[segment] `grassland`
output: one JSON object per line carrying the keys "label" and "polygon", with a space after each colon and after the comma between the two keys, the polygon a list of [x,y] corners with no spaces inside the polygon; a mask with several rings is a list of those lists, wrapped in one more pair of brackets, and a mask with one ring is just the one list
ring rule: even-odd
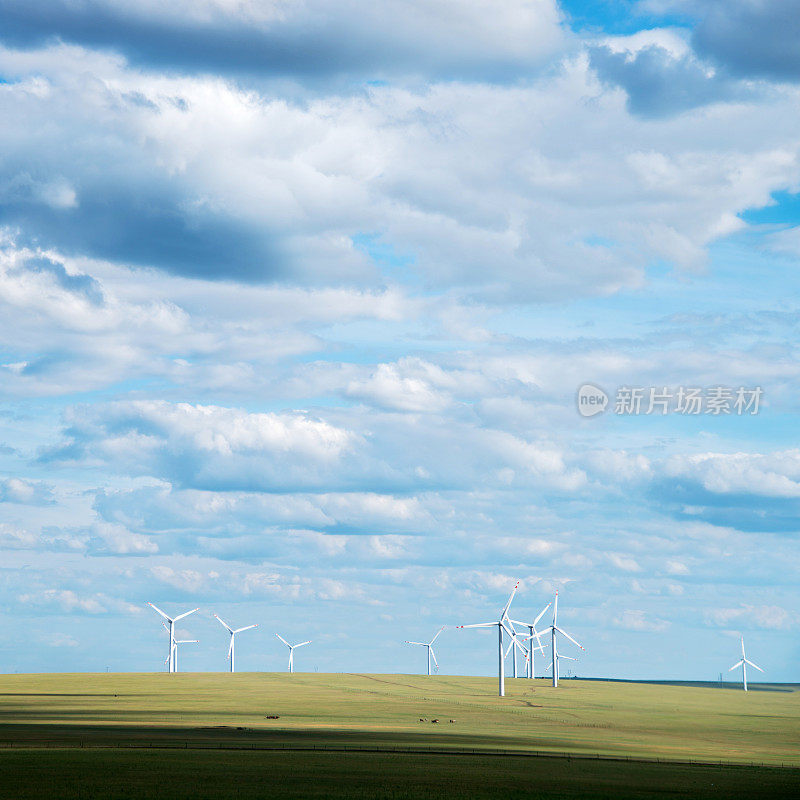
{"label": "grassland", "polygon": [[733,766],[695,766],[573,759],[459,755],[405,755],[386,753],[336,753],[196,751],[29,750],[0,754],[0,796],[6,800],[130,800],[196,800],[248,800],[255,797],[276,800],[344,800],[374,798],[385,800],[492,800],[499,798],[563,800],[648,800],[670,798],[705,800],[767,798],[771,800],[797,800],[798,790],[797,776],[787,770]]}
{"label": "grassland", "polygon": [[[494,679],[397,675],[250,674],[128,674],[0,675],[0,797],[38,798],[37,780],[65,787],[58,797],[159,797],[158,775],[170,775],[170,797],[182,797],[492,797],[507,789],[523,797],[577,797],[728,796],[723,787],[743,789],[739,796],[800,797],[800,686],[758,687],[746,694],[731,688],[567,680],[555,691],[544,681],[509,680],[506,699],[497,698]],[[216,781],[221,771],[235,774],[233,785]],[[573,756],[524,758],[530,753]],[[706,766],[689,766],[680,761],[709,762]],[[760,769],[740,765],[774,765]],[[270,792],[262,792],[266,775]]]}

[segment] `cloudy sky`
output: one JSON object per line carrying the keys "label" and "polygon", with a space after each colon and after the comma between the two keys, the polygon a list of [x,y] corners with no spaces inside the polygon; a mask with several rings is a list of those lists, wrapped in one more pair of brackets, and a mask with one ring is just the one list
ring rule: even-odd
{"label": "cloudy sky", "polygon": [[[431,637],[439,626],[492,620],[518,578],[517,614],[531,617],[561,589],[562,625],[585,645],[578,673],[616,677],[713,679],[737,659],[739,632],[771,680],[800,680],[800,448],[800,315],[800,3],[796,0],[383,0],[0,0],[0,610],[2,671],[162,670],[167,638],[147,600],[175,613],[201,607],[178,631],[200,641],[180,653],[184,669],[222,670],[228,642],[212,611],[238,626],[259,622],[237,652],[240,669],[281,670],[287,653],[272,634],[315,642],[297,655],[298,668],[323,671],[416,671],[425,655],[402,640]],[[650,388],[762,389],[758,414],[646,413]],[[491,674],[495,663],[490,635],[448,629],[437,648],[443,673]],[[603,388],[611,399],[605,413],[583,418],[575,394],[584,382]],[[641,414],[616,414],[615,398],[625,386],[645,392]]]}

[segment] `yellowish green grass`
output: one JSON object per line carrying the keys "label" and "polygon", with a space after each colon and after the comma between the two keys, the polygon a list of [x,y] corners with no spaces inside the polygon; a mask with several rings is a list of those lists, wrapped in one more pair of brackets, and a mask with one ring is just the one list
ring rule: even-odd
{"label": "yellowish green grass", "polygon": [[53,674],[0,676],[0,743],[110,744],[154,743],[211,746],[375,745],[464,750],[513,750],[698,761],[800,765],[800,686],[745,692],[722,688],[567,680],[556,690],[543,680],[508,680],[506,698],[496,697],[496,681],[488,678],[432,677],[410,675],[202,674]]}

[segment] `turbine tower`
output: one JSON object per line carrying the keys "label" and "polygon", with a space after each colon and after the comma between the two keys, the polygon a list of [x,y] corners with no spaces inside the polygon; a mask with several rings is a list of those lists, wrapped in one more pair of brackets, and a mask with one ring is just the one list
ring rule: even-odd
{"label": "turbine tower", "polygon": [[746,666],[749,665],[762,672],[764,672],[764,670],[751,661],[746,658],[743,636],[741,638],[742,659],[732,666],[729,670],[730,672],[740,666],[742,667],[742,677],[743,689],[746,693],[748,690]]}
{"label": "turbine tower", "polygon": [[153,604],[149,602],[147,604],[153,608],[166,622],[165,626],[169,634],[169,645],[168,656],[165,661],[168,665],[168,672],[172,673],[177,671],[175,658],[176,654],[174,628],[176,622],[194,613],[200,609],[196,608],[172,618],[170,617],[160,609]]}
{"label": "turbine tower", "polygon": [[438,671],[439,666],[433,650],[433,644],[446,626],[442,626],[429,643],[406,640],[406,643],[423,646],[427,648],[427,675],[431,676],[431,659],[432,657]]}
{"label": "turbine tower", "polygon": [[230,634],[230,641],[227,656],[230,662],[230,671],[231,673],[235,672],[235,635],[244,631],[257,627],[257,624],[247,626],[237,629],[233,629],[216,614],[212,615],[227,629]]}
{"label": "turbine tower", "polygon": [[293,657],[294,649],[298,648],[311,643],[311,640],[300,643],[299,644],[291,645],[282,637],[276,633],[276,637],[289,648],[289,652],[288,671],[293,674],[294,668]]}
{"label": "turbine tower", "polygon": [[511,646],[518,648],[527,656],[525,648],[519,643],[517,635],[508,616],[508,612],[519,585],[519,580],[514,587],[505,606],[502,610],[498,621],[457,626],[458,629],[469,628],[481,628],[498,627],[498,658],[499,680],[499,697],[505,696],[505,687],[503,639],[504,631],[511,639]]}
{"label": "turbine tower", "polygon": [[[566,660],[577,661],[578,659],[560,654],[557,654],[556,658],[559,663],[562,660]],[[552,664],[548,664],[544,671],[548,671],[552,669]]]}
{"label": "turbine tower", "polygon": [[[515,620],[511,620],[512,624],[520,625],[528,628],[530,634],[526,637],[529,642],[528,652],[527,677],[532,680],[535,676],[534,669],[534,654],[536,650],[544,653],[544,647],[540,639],[540,634],[535,627],[550,607],[552,603],[548,603],[545,607],[532,622],[528,623],[522,622]],[[539,646],[534,648],[534,637]],[[541,633],[547,633],[546,629]]]}
{"label": "turbine tower", "polygon": [[586,650],[577,641],[558,626],[557,622],[558,600],[558,591],[556,591],[553,607],[554,609],[553,622],[550,628],[551,638],[551,651],[552,684],[554,688],[558,686],[559,673],[558,664],[560,658],[566,658],[570,660],[577,660],[566,656],[559,656],[557,649],[557,633],[562,635],[582,650]]}

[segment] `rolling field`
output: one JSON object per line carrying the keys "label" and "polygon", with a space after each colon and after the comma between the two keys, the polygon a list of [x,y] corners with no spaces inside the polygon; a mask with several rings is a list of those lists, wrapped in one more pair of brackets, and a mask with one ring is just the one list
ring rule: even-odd
{"label": "rolling field", "polygon": [[[752,782],[750,797],[769,787],[769,797],[800,795],[800,686],[756,686],[748,694],[729,688],[567,680],[555,691],[546,681],[508,680],[506,699],[497,698],[495,679],[404,675],[368,675],[162,673],[154,674],[0,675],[0,797],[37,797],[39,778],[70,787],[58,797],[159,797],[156,776],[185,774],[185,787],[202,780],[203,793],[171,796],[259,797],[267,775],[272,797],[490,797],[510,780],[521,781],[512,792],[525,797],[650,797],[652,791],[680,796],[725,796],[724,786],[743,788]],[[232,785],[217,785],[211,776],[202,778],[213,764],[238,776]],[[290,775],[318,776],[302,792]],[[710,762],[707,766],[649,763],[655,760]],[[509,753],[584,756],[527,758]],[[473,787],[452,793],[453,781]],[[92,790],[93,779],[106,781]],[[618,760],[585,759],[597,755]]]}

